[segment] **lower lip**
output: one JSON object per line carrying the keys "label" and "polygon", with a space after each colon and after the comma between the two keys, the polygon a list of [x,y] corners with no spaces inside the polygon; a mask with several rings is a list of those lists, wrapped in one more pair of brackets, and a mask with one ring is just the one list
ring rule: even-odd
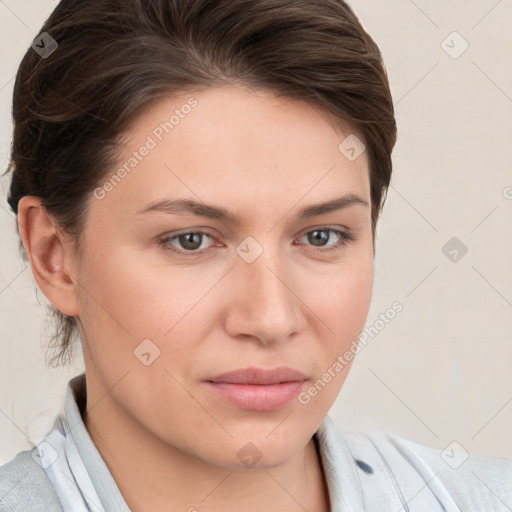
{"label": "lower lip", "polygon": [[294,400],[302,387],[305,381],[293,381],[276,384],[266,385],[240,384],[217,382],[206,382],[212,390],[231,403],[243,409],[262,412],[275,410],[283,407]]}

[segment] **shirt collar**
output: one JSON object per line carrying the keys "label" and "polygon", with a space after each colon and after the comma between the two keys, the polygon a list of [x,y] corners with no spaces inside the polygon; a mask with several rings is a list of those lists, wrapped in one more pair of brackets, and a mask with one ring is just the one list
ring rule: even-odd
{"label": "shirt collar", "polygon": [[70,380],[66,390],[64,408],[65,417],[69,426],[71,436],[84,465],[86,471],[106,512],[131,512],[109,470],[92,440],[82,420],[81,412],[85,411],[86,399],[86,375],[83,373]]}
{"label": "shirt collar", "polygon": [[[65,396],[64,413],[69,426],[71,436],[99,498],[106,512],[131,512],[109,470],[92,440],[83,422],[81,413],[85,410],[86,402],[86,375],[83,373],[69,380]],[[314,436],[317,444],[321,463],[327,484],[331,508],[331,512],[359,512],[364,509],[361,484],[355,463],[347,444],[331,418],[326,416]]]}

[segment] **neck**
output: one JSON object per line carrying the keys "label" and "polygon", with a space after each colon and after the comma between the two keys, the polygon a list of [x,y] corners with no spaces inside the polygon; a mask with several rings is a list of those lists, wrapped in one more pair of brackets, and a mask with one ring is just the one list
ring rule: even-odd
{"label": "neck", "polygon": [[327,512],[329,508],[328,491],[315,442],[312,438],[301,451],[281,465],[269,468],[235,469],[217,466],[184,452],[156,437],[105,397],[101,407],[96,407],[91,413],[86,410],[83,414],[84,423],[95,445],[110,471],[129,508],[134,512],[155,512],[163,510],[179,510],[195,512],[206,508],[213,512],[226,512],[243,510],[249,512],[264,510],[268,512],[279,511],[296,511]]}

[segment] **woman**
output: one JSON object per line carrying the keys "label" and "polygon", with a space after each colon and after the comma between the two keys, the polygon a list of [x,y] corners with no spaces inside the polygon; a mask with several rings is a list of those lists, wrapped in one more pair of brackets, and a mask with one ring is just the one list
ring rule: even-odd
{"label": "woman", "polygon": [[345,357],[364,326],[372,295],[375,230],[390,180],[396,128],[389,85],[379,50],[349,7],[340,0],[90,0],[62,0],[21,62],[15,86],[13,108],[15,125],[9,203],[17,215],[19,233],[38,286],[53,305],[61,324],[56,336],[64,360],[74,335],[80,335],[86,371],[69,382],[62,416],[35,450],[22,452],[1,468],[0,510],[144,511],[259,510],[270,511],[507,510],[512,501],[512,460],[472,456],[457,467],[445,463],[438,451],[383,432],[341,435],[327,414],[347,375],[352,359]]}

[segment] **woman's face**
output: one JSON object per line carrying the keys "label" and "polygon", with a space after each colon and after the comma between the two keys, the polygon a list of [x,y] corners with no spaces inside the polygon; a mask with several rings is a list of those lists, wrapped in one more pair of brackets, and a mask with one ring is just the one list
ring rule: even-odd
{"label": "woman's face", "polygon": [[[224,87],[160,99],[139,116],[129,132],[126,147],[117,165],[90,198],[84,242],[85,256],[76,268],[78,307],[87,376],[88,408],[103,399],[110,403],[110,413],[123,416],[126,427],[192,456],[225,467],[242,467],[251,458],[261,467],[277,465],[302,450],[321,423],[342,385],[351,363],[338,363],[363,329],[372,296],[373,258],[368,160],[365,151],[360,155],[340,143],[351,134],[349,127],[335,129],[327,116],[304,103],[275,97],[271,92],[249,92],[242,88]],[[254,375],[245,375],[245,385],[225,377],[210,383],[219,375],[241,369],[271,370],[286,367],[301,373],[304,380],[289,384],[255,385]],[[350,195],[361,198],[341,208],[312,208]],[[296,379],[279,373],[272,381]],[[335,230],[354,236],[347,240]]]}

